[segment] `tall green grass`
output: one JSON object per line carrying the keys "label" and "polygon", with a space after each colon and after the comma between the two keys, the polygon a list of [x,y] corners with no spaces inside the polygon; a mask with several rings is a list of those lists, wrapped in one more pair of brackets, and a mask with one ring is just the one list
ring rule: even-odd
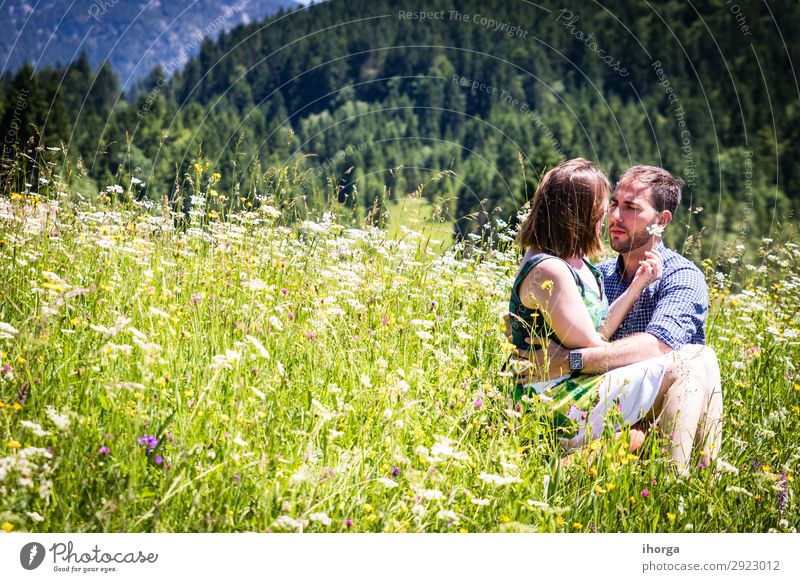
{"label": "tall green grass", "polygon": [[0,369],[0,522],[5,530],[46,532],[431,531],[700,532],[790,530],[798,524],[796,471],[800,453],[800,380],[797,376],[800,249],[794,244],[777,250],[764,242],[759,266],[732,264],[726,276],[707,266],[713,302],[708,328],[709,343],[719,354],[725,393],[725,431],[720,464],[681,478],[670,469],[662,440],[652,435],[635,457],[609,433],[568,466],[562,466],[537,412],[519,413],[510,400],[510,380],[501,369],[509,352],[500,322],[520,256],[511,248],[456,245],[443,249],[409,221],[391,233],[367,226],[354,227],[351,215],[317,214],[305,206],[289,175],[272,194],[252,198],[252,206],[234,212],[214,195],[214,175],[201,165],[190,178],[194,204],[184,224],[170,207],[137,204],[129,186],[97,198],[62,192],[56,180],[0,197]]}

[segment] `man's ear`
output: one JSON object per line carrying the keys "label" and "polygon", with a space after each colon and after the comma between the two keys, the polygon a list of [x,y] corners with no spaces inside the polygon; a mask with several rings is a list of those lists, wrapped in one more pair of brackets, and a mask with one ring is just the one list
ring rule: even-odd
{"label": "man's ear", "polygon": [[660,216],[658,220],[658,224],[662,227],[666,227],[671,221],[673,216],[670,210],[665,210],[660,213]]}

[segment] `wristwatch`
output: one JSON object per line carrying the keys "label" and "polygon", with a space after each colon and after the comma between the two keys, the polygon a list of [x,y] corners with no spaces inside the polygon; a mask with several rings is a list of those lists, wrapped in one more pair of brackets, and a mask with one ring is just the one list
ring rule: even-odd
{"label": "wristwatch", "polygon": [[569,366],[571,370],[576,371],[581,371],[584,365],[583,362],[583,354],[581,349],[577,349],[575,350],[570,350],[569,355]]}

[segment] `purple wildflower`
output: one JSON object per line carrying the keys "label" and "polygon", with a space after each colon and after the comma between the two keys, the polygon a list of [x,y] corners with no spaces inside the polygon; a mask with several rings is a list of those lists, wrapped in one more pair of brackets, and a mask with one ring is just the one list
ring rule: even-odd
{"label": "purple wildflower", "polygon": [[789,488],[788,481],[788,474],[782,474],[778,484],[780,488],[776,497],[776,506],[782,516],[788,507],[789,504],[788,499],[788,492]]}
{"label": "purple wildflower", "polygon": [[24,406],[28,397],[29,393],[29,385],[27,382],[23,382],[20,387],[18,391],[17,398],[18,403]]}
{"label": "purple wildflower", "polygon": [[392,468],[392,475],[396,477],[399,476],[400,472],[400,470],[398,467],[394,466]]}
{"label": "purple wildflower", "polygon": [[110,454],[110,448],[107,446],[103,446],[99,448],[99,454],[103,456],[106,456]]}
{"label": "purple wildflower", "polygon": [[240,476],[238,472],[236,474],[235,472],[234,479],[236,483],[240,482]]}
{"label": "purple wildflower", "polygon": [[159,441],[155,436],[149,435],[141,436],[138,440],[139,444],[146,447],[148,454],[153,452],[157,446]]}
{"label": "purple wildflower", "polygon": [[479,409],[482,407],[483,403],[481,398],[479,398],[475,400],[474,404],[475,408]]}
{"label": "purple wildflower", "polygon": [[286,287],[282,288],[280,292],[285,296],[288,295],[289,291]]}
{"label": "purple wildflower", "polygon": [[346,527],[348,528],[352,527],[353,523],[354,522],[350,519],[347,519],[345,523]]}
{"label": "purple wildflower", "polygon": [[651,495],[650,494],[649,490],[645,488],[641,492],[641,496],[647,498]]}
{"label": "purple wildflower", "polygon": [[160,455],[156,455],[154,459],[155,464],[159,465],[162,464],[164,460],[162,456]]}

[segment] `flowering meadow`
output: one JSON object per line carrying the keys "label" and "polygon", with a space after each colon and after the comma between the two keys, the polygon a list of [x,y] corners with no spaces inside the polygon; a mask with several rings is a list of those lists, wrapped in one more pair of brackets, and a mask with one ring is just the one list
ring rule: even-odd
{"label": "flowering meadow", "polygon": [[798,524],[797,471],[800,460],[800,357],[798,320],[800,247],[762,241],[760,255],[747,266],[733,255],[718,274],[719,265],[705,263],[713,303],[708,323],[709,342],[719,355],[725,394],[725,432],[719,462],[682,477],[669,467],[663,441],[654,432],[633,455],[610,431],[567,464],[561,463],[547,426],[535,406],[523,413],[511,401],[502,318],[520,256],[500,229],[500,243],[439,245],[424,222],[379,230],[328,212],[297,217],[280,198],[260,197],[248,209],[229,213],[213,207],[215,176],[198,164],[191,210],[184,225],[158,204],[123,201],[135,186],[111,186],[92,201],[43,182],[0,197],[0,523],[6,532],[218,532],[251,531],[354,532],[743,532],[792,531]]}

